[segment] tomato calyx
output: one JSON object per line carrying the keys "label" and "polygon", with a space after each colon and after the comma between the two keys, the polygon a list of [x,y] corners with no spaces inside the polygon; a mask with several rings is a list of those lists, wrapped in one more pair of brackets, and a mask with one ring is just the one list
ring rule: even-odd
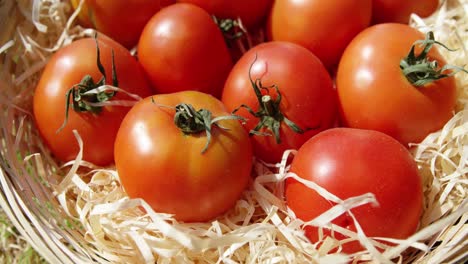
{"label": "tomato calyx", "polygon": [[[255,80],[254,81],[251,75],[251,70],[257,59],[257,55],[256,54],[254,61],[250,66],[249,71],[249,79],[256,95],[259,105],[259,109],[256,113],[250,106],[243,104],[232,111],[234,115],[240,108],[244,108],[255,117],[261,119],[252,130],[250,130],[248,135],[271,136],[272,134],[260,132],[260,130],[264,128],[268,131],[272,132],[274,136],[277,144],[281,144],[280,131],[281,123],[285,122],[288,127],[298,134],[301,134],[310,129],[303,130],[296,124],[285,116],[280,109],[280,105],[282,98],[282,96],[278,86],[274,85],[267,87],[263,86],[260,78]],[[274,99],[270,94],[270,89],[274,89],[276,96]],[[263,90],[266,94],[262,93]]]}
{"label": "tomato calyx", "polygon": [[238,20],[228,18],[224,19],[217,18],[216,16],[212,16],[215,23],[221,31],[228,45],[230,45],[230,41],[235,40],[240,38],[246,33],[244,28],[243,27],[241,22],[240,19]]}
{"label": "tomato calyx", "polygon": [[[61,131],[65,126],[68,120],[70,106],[75,112],[89,112],[95,114],[99,114],[102,110],[102,106],[98,104],[108,101],[115,96],[116,92],[115,90],[106,90],[106,89],[95,91],[100,87],[106,85],[106,79],[107,79],[104,67],[100,60],[100,50],[96,36],[95,36],[97,59],[97,67],[102,75],[101,79],[97,82],[89,75],[84,76],[80,83],[75,85],[66,92],[66,103],[65,118],[64,122],[57,132]],[[114,53],[111,49],[112,67],[112,86],[118,87],[118,82],[114,59]]]}
{"label": "tomato calyx", "polygon": [[[451,65],[446,65],[442,67],[439,67],[438,62],[434,60],[430,60],[427,56],[434,44],[437,44],[450,51],[454,51],[446,46],[442,43],[435,40],[433,32],[429,31],[426,35],[426,39],[416,41],[412,46],[408,55],[400,61],[400,68],[410,83],[416,86],[423,86],[427,84],[453,75],[460,71],[468,72],[463,68]],[[423,49],[419,55],[415,55],[415,48],[417,44],[423,45]]]}
{"label": "tomato calyx", "polygon": [[229,130],[229,129],[219,124],[219,121],[224,120],[239,120],[244,121],[244,118],[236,115],[221,116],[213,118],[212,113],[206,109],[202,109],[196,110],[193,106],[189,104],[182,103],[175,106],[175,110],[174,121],[175,125],[186,135],[191,134],[197,134],[205,131],[207,139],[204,147],[201,152],[202,154],[206,152],[211,141],[211,134],[213,125],[224,130]]}

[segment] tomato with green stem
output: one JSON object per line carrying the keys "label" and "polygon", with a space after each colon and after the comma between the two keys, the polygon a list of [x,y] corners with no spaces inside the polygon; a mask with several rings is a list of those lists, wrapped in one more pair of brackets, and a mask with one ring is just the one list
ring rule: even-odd
{"label": "tomato with green stem", "polygon": [[[124,46],[129,49],[133,47],[137,44],[140,35],[145,25],[152,16],[165,6],[175,3],[175,0],[134,0],[126,1],[104,0],[84,0],[78,18],[80,23],[86,27],[92,27],[115,40]],[[81,0],[72,0],[71,2],[75,10],[79,5]]]}
{"label": "tomato with green stem", "polygon": [[307,48],[317,56],[329,70],[334,69],[338,63],[342,53],[350,41],[361,31],[369,26],[371,18],[372,0],[310,0],[306,1],[284,0],[275,0],[268,20],[267,31],[268,39],[279,41],[287,41],[299,44]]}
{"label": "tomato with green stem", "polygon": [[[351,209],[352,213],[367,237],[383,237],[405,239],[413,234],[417,229],[422,211],[423,199],[422,181],[416,164],[409,151],[397,141],[391,137],[378,131],[347,128],[333,128],[320,133],[305,143],[298,151],[291,164],[291,171],[303,179],[313,182],[342,200],[368,193],[374,194],[378,204],[367,204]],[[319,193],[293,178],[287,178],[285,186],[285,195],[287,204],[297,217],[305,221],[311,221],[337,204],[322,197]],[[355,232],[357,231],[354,220],[348,212],[333,219],[332,223]],[[312,226],[305,226],[306,236],[314,243],[321,241],[318,227]],[[353,253],[363,249],[358,241],[353,240],[343,244],[342,250],[347,253]],[[333,236],[341,241],[348,237],[340,233],[323,228],[323,237]]]}
{"label": "tomato with green stem", "polygon": [[185,91],[176,93],[155,95],[142,100],[133,107],[123,121],[115,142],[115,160],[118,173],[123,186],[130,197],[145,199],[155,211],[173,214],[178,221],[206,221],[216,217],[234,206],[249,181],[253,158],[251,145],[247,133],[238,121],[239,117],[229,114],[219,100],[210,95],[195,91]]}
{"label": "tomato with green stem", "polygon": [[295,44],[286,42],[267,42],[259,45],[245,53],[235,65],[227,79],[221,99],[228,109],[247,119],[244,127],[251,133],[251,139],[256,157],[267,162],[280,162],[284,151],[290,149],[297,149],[306,141],[315,134],[334,125],[337,112],[336,96],[330,75],[317,57],[305,48]]}
{"label": "tomato with green stem", "polygon": [[[100,37],[96,39],[88,38],[75,41],[61,49],[50,58],[35,89],[33,103],[33,111],[37,127],[41,135],[55,157],[63,162],[75,159],[80,148],[72,130],[77,130],[83,141],[83,159],[97,165],[110,165],[113,161],[113,150],[114,140],[121,121],[130,108],[121,101],[131,103],[136,100],[126,93],[144,97],[151,95],[152,91],[141,67],[138,63],[125,48],[113,40],[106,37]],[[97,90],[104,85],[118,86],[121,90]]]}
{"label": "tomato with green stem", "polygon": [[156,90],[161,93],[169,93],[187,90],[195,90],[219,96],[227,76],[232,67],[232,61],[222,34],[212,18],[205,10],[192,4],[177,3],[162,10],[152,17],[142,32],[138,46],[138,56],[141,63]]}
{"label": "tomato with green stem", "polygon": [[456,67],[448,66],[445,60],[434,45],[441,44],[435,41],[432,34],[427,34],[428,38],[424,41],[424,34],[406,24],[379,24],[371,27],[360,33],[350,44],[345,51],[339,65],[336,81],[342,119],[345,125],[350,127],[377,130],[385,133],[395,138],[405,145],[420,142],[430,133],[440,129],[452,117],[455,108],[457,87],[453,74],[457,71]]}

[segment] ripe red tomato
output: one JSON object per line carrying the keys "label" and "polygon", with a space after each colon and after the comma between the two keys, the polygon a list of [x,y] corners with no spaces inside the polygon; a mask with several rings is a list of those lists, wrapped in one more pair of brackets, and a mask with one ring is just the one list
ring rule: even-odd
{"label": "ripe red tomato", "polygon": [[325,1],[321,0],[297,1],[293,0],[276,0],[273,5],[268,24],[268,36],[272,40],[290,41],[301,45],[307,48],[315,54],[324,64],[328,69],[332,69],[338,62],[343,51],[347,45],[356,35],[370,24],[372,4],[371,0],[329,0]]}
{"label": "ripe red tomato", "polygon": [[[393,138],[377,131],[346,128],[334,128],[320,133],[308,141],[300,148],[291,165],[291,171],[295,173],[300,177],[317,184],[343,200],[370,192],[374,194],[379,204],[376,208],[369,204],[357,207],[351,210],[367,236],[399,238],[404,239],[416,231],[422,210],[422,185],[417,166],[408,150]],[[305,221],[312,220],[335,205],[293,178],[287,178],[285,188],[285,193],[287,204],[295,213],[297,217]],[[355,224],[349,214],[344,214],[335,219],[332,223],[356,232]],[[319,241],[318,228],[311,226],[306,226],[305,230],[308,238],[313,242]],[[353,253],[362,249],[358,241],[344,244],[343,250],[348,253]],[[343,239],[344,235],[335,232],[335,238]],[[332,236],[330,231],[324,230],[324,236]]]}
{"label": "ripe red tomato", "polygon": [[[181,128],[174,122],[175,112],[173,108],[182,103],[189,104],[198,111],[202,109],[210,110],[213,118],[230,115],[220,101],[210,95],[194,91],[185,91],[171,94],[162,94],[147,98],[135,105],[126,116],[118,133],[115,144],[115,160],[118,173],[124,188],[130,197],[143,198],[153,207],[155,211],[174,214],[176,219],[183,221],[204,221],[212,219],[230,208],[234,205],[247,185],[249,180],[252,164],[252,150],[247,134],[237,120],[225,120],[219,121],[219,126],[213,125],[211,131],[211,140],[207,146],[207,135],[204,131],[191,134],[182,132]],[[180,125],[194,124],[185,116],[186,120]],[[201,152],[206,146],[206,152]]]}
{"label": "ripe red tomato", "polygon": [[[77,130],[84,142],[83,159],[98,165],[107,165],[113,162],[113,151],[114,139],[122,119],[130,108],[123,106],[105,106],[95,113],[89,112],[76,112],[70,107],[66,124],[59,132],[58,130],[64,123],[67,98],[66,97],[67,92],[81,82],[86,75],[90,75],[96,84],[103,76],[99,70],[97,64],[96,41],[91,37],[73,42],[60,50],[51,57],[44,70],[35,91],[33,103],[34,116],[40,133],[54,155],[61,161],[67,161],[75,158],[79,149],[77,141],[72,131]],[[105,69],[106,77],[106,84],[112,84],[112,59],[111,50],[113,50],[117,78],[119,87],[131,93],[144,97],[148,96],[152,93],[143,71],[138,63],[125,48],[109,38],[99,36],[98,41],[100,53],[100,60]],[[135,100],[122,92],[117,92],[111,100]]]}
{"label": "ripe red tomato", "polygon": [[221,0],[217,1],[207,0],[177,0],[180,2],[191,3],[201,7],[211,14],[223,19],[227,18],[234,19],[241,18],[243,25],[247,28],[252,28],[260,25],[265,18],[270,8],[273,1],[271,0],[258,0],[254,1],[248,0],[238,0],[234,1],[230,0]]}
{"label": "ripe red tomato", "polygon": [[[424,139],[428,134],[441,128],[452,116],[456,101],[456,85],[454,77],[445,78],[418,87],[412,84],[405,76],[399,66],[402,59],[407,56],[412,46],[415,41],[424,39],[424,35],[415,29],[403,24],[378,24],[367,29],[358,35],[350,44],[345,51],[338,68],[337,79],[337,88],[344,124],[351,127],[377,130],[385,133],[395,138],[405,145],[411,142],[417,143]],[[428,55],[429,60],[437,61],[439,66],[443,67],[446,63],[436,47],[432,47]],[[419,46],[416,50],[416,55],[422,51]]]}
{"label": "ripe red tomato", "polygon": [[422,17],[427,17],[434,13],[437,9],[439,4],[439,0],[413,0],[409,1],[405,0],[372,0],[372,23],[376,24],[379,23],[386,23],[391,22],[409,24],[410,15],[414,13]]}
{"label": "ripe red tomato", "polygon": [[[131,48],[136,45],[143,28],[150,18],[163,7],[170,4],[175,3],[175,0],[136,0],[126,1],[104,0],[85,0],[79,15],[79,21],[83,26],[92,27],[105,34],[120,43],[127,48]],[[79,6],[80,0],[71,0],[72,4],[75,9]]]}
{"label": "ripe red tomato", "polygon": [[226,78],[232,66],[230,55],[221,32],[207,12],[199,7],[191,4],[177,3],[162,10],[153,17],[144,28],[138,46],[138,53],[139,59],[157,91],[161,93],[167,93],[188,90],[195,90],[219,96]]}
{"label": "ripe red tomato", "polygon": [[[330,76],[318,58],[306,49],[296,44],[285,42],[269,42],[258,45],[243,55],[233,68],[225,84],[222,96],[222,100],[230,112],[243,105],[250,107],[254,112],[263,111],[263,117],[253,115],[245,108],[241,108],[236,113],[248,119],[245,125],[246,131],[252,131],[262,119],[265,125],[270,125],[271,129],[266,127],[260,128],[258,132],[271,134],[270,136],[260,135],[252,135],[251,139],[256,157],[268,162],[279,162],[285,150],[298,148],[311,137],[317,133],[332,126],[335,120],[336,112],[336,96]],[[294,122],[303,133],[295,132],[287,121]],[[268,103],[263,102],[268,98],[270,99]],[[274,134],[274,129],[279,130]],[[278,88],[279,94],[274,87]],[[262,100],[262,107],[259,106]]]}

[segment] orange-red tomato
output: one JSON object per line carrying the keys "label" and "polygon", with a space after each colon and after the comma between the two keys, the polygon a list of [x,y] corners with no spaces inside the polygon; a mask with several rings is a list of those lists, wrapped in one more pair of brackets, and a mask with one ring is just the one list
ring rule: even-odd
{"label": "orange-red tomato", "polygon": [[196,90],[218,96],[220,95],[224,82],[232,66],[232,61],[222,34],[209,14],[201,8],[191,4],[177,3],[162,10],[152,17],[144,29],[138,45],[138,56],[141,63],[157,91],[161,93],[168,93],[186,90]]}
{"label": "orange-red tomato", "polygon": [[207,142],[206,132],[191,134],[183,133],[174,121],[175,110],[173,108],[181,103],[190,104],[197,110],[206,109],[212,113],[212,118],[229,115],[224,106],[219,100],[209,95],[195,91],[185,91],[171,94],[161,94],[144,99],[133,107],[123,121],[115,142],[115,160],[118,173],[124,188],[130,197],[144,199],[153,207],[155,211],[174,214],[176,219],[183,221],[204,221],[212,219],[232,207],[236,202],[247,185],[250,177],[253,155],[248,135],[237,120],[224,120],[219,122],[219,126],[213,125],[211,131],[211,139],[205,152],[201,153]]}
{"label": "orange-red tomato", "polygon": [[[132,0],[128,1],[110,0],[85,0],[79,15],[79,20],[82,25],[88,27],[92,27],[112,38],[126,47],[131,48],[136,45],[143,28],[150,18],[163,7],[175,3],[175,0]],[[81,0],[71,0],[73,7],[77,8]]]}
{"label": "orange-red tomato", "polygon": [[[65,120],[66,96],[67,91],[81,82],[86,75],[90,75],[96,83],[103,77],[97,65],[96,41],[90,37],[73,42],[61,49],[50,58],[43,72],[34,94],[33,108],[35,120],[40,133],[54,155],[61,161],[67,161],[75,158],[79,149],[77,141],[72,131],[76,129],[84,142],[83,159],[98,165],[108,165],[113,162],[113,148],[115,136],[123,118],[130,108],[125,106],[104,106],[100,113],[82,112],[75,112],[70,106],[66,125],[58,132]],[[123,46],[106,37],[98,37],[101,62],[105,69],[107,84],[112,84],[112,66],[111,49],[115,54],[115,64],[118,82],[118,86],[130,93],[145,97],[152,94],[149,84],[140,65]],[[118,92],[111,100],[134,100],[122,92]]]}
{"label": "orange-red tomato", "polygon": [[271,0],[234,0],[236,1],[228,0],[220,0],[216,1],[208,0],[178,0],[178,2],[192,3],[201,7],[209,13],[214,15],[219,18],[224,19],[228,18],[233,19],[241,18],[243,25],[247,28],[251,28],[256,27],[261,25],[267,14],[270,8],[273,1]]}
{"label": "orange-red tomato", "polygon": [[412,1],[404,0],[372,0],[372,23],[376,24],[379,23],[386,23],[391,22],[409,24],[410,15],[414,13],[422,17],[427,17],[434,13],[437,9],[439,4],[439,0],[410,0]]}
{"label": "orange-red tomato", "polygon": [[[290,149],[297,149],[311,137],[317,133],[334,125],[337,113],[336,95],[329,74],[318,58],[305,48],[296,44],[285,42],[269,42],[258,45],[243,55],[233,68],[225,84],[222,96],[222,101],[230,112],[242,105],[250,107],[255,112],[259,112],[262,108],[267,113],[262,117],[253,115],[245,108],[241,108],[235,113],[248,119],[245,125],[246,131],[252,131],[261,120],[265,120],[265,124],[274,120],[278,126],[279,143],[272,129],[262,128],[257,132],[269,134],[267,135],[252,135],[251,139],[256,157],[268,162],[280,162],[284,151]],[[286,122],[286,117],[301,129],[303,133],[295,132]],[[269,106],[261,107],[260,101],[266,99],[270,95]],[[280,98],[275,90],[274,84],[278,88],[282,99],[276,107],[274,102]],[[254,89],[253,82],[257,87],[262,98],[259,100]]]}
{"label": "orange-red tomato", "polygon": [[371,0],[310,0],[306,1],[284,0],[276,0],[273,5],[268,24],[268,32],[269,38],[273,40],[288,41],[299,44],[307,48],[315,54],[324,64],[329,69],[333,69],[338,62],[343,51],[348,44],[356,35],[370,24],[372,4]]}
{"label": "orange-red tomato", "polygon": [[[456,85],[454,77],[450,77],[438,80],[419,87],[413,85],[406,77],[400,68],[400,62],[409,52],[411,47],[416,40],[424,40],[424,35],[415,29],[403,24],[378,24],[367,29],[359,34],[350,44],[345,51],[339,65],[336,79],[338,95],[344,124],[351,127],[377,130],[385,133],[397,139],[405,145],[412,142],[417,143],[424,139],[428,134],[439,129],[452,117],[456,101]],[[428,55],[428,59],[437,61],[441,68],[447,63],[434,45]],[[419,54],[422,48],[418,47],[415,54]]]}
{"label": "orange-red tomato", "polygon": [[[300,148],[291,165],[291,171],[297,174],[301,178],[314,182],[336,196],[343,200],[368,193],[373,193],[378,203],[378,207],[368,204],[357,207],[351,210],[367,237],[387,237],[405,239],[416,231],[422,210],[422,200],[423,196],[421,179],[418,173],[417,166],[408,150],[397,141],[390,137],[377,131],[346,128],[334,128],[323,132],[310,139]],[[312,220],[334,206],[334,203],[325,199],[314,190],[291,178],[286,180],[285,193],[287,204],[295,213],[297,217],[305,221]],[[344,214],[331,221],[335,224],[353,231],[357,231],[354,222],[349,214]],[[319,242],[318,228],[313,226],[305,226],[306,236],[313,242]],[[343,250],[349,254],[363,249],[359,242],[355,241],[343,244]],[[346,237],[336,231],[333,235],[340,240]],[[324,236],[332,236],[331,231],[324,229]]]}

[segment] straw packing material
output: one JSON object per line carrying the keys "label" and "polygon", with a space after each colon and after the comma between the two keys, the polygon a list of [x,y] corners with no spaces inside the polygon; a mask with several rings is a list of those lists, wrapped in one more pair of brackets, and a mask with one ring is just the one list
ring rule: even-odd
{"label": "straw packing material", "polygon": [[[465,256],[468,210],[466,199],[468,148],[468,74],[458,74],[458,103],[455,115],[441,131],[432,134],[419,144],[414,144],[412,150],[423,177],[425,197],[424,210],[419,232],[406,240],[367,237],[359,228],[357,234],[330,224],[334,217],[362,204],[377,202],[371,193],[342,200],[311,182],[303,182],[328,199],[336,202],[336,206],[308,223],[298,220],[283,202],[283,182],[287,177],[299,178],[290,172],[286,160],[294,151],[286,152],[280,164],[265,164],[257,161],[254,170],[255,177],[234,208],[210,223],[180,223],[170,215],[154,212],[146,202],[140,199],[129,199],[120,184],[116,168],[99,168],[82,160],[81,151],[75,160],[62,165],[56,163],[42,142],[35,127],[31,113],[32,94],[41,71],[52,53],[76,39],[93,35],[93,30],[81,28],[74,23],[76,15],[68,2],[52,0],[19,1],[2,5],[0,10],[10,18],[0,22],[5,29],[0,37],[2,65],[0,69],[0,111],[1,137],[0,204],[15,226],[28,242],[51,263],[99,262],[124,263],[132,262],[165,263],[347,263],[354,256],[354,261],[369,260],[385,263],[395,261],[404,263],[415,261],[435,263],[455,261]],[[458,50],[451,52],[439,49],[451,64],[462,65],[468,61],[468,2],[459,0],[444,1],[438,12],[428,19],[412,16],[411,25],[425,32],[432,30],[438,40]],[[366,250],[351,256],[330,252],[342,242],[332,238],[311,245],[302,231],[303,224],[312,224],[334,229],[362,242]],[[395,246],[384,245],[380,241],[391,241]],[[80,137],[76,134],[77,141],[82,144]]]}

